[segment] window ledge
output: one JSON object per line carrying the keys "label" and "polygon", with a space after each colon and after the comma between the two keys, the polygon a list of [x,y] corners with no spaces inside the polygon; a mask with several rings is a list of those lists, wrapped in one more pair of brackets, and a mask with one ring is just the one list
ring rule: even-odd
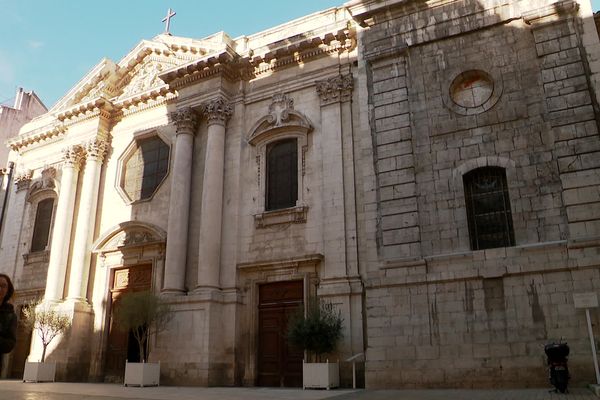
{"label": "window ledge", "polygon": [[43,250],[45,251],[40,251],[27,253],[23,254],[24,263],[25,265],[35,263],[44,262],[48,262],[49,260],[49,250]]}
{"label": "window ledge", "polygon": [[307,213],[308,207],[303,205],[278,210],[268,211],[254,215],[255,227],[258,229],[281,224],[301,223],[305,223],[307,219]]}

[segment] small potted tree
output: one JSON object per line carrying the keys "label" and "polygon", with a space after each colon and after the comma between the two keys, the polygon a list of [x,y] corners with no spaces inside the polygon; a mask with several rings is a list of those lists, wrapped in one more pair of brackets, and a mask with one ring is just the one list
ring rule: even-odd
{"label": "small potted tree", "polygon": [[148,290],[140,292],[130,292],[123,295],[115,309],[114,317],[117,327],[126,332],[131,332],[136,340],[139,349],[140,359],[139,363],[126,361],[124,386],[158,386],[160,378],[160,363],[147,363],[149,352],[148,339],[152,333],[156,334],[166,328],[171,319],[170,307],[163,302],[158,296]]}
{"label": "small potted tree", "polygon": [[288,339],[291,344],[305,350],[305,357],[311,358],[313,362],[303,361],[303,388],[322,388],[329,389],[339,386],[339,366],[338,362],[330,363],[328,359],[323,363],[323,355],[333,352],[338,342],[342,337],[342,327],[343,319],[340,311],[337,311],[331,302],[310,302],[306,313],[300,312],[291,318],[288,327]]}
{"label": "small potted tree", "polygon": [[71,325],[71,319],[67,316],[60,313],[52,304],[44,303],[39,300],[28,302],[23,308],[24,324],[37,332],[42,344],[42,353],[39,362],[27,361],[25,366],[23,378],[23,382],[52,382],[55,380],[56,362],[46,362],[45,359],[48,346],[57,336],[68,330]]}

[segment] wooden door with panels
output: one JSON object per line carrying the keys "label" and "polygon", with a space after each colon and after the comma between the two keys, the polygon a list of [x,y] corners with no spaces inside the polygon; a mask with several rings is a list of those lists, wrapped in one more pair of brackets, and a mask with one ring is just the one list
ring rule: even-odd
{"label": "wooden door with panels", "polygon": [[122,382],[124,374],[126,360],[133,362],[139,361],[139,352],[137,344],[131,333],[122,331],[114,325],[113,313],[122,295],[132,291],[138,291],[151,290],[152,274],[152,264],[142,264],[133,266],[119,268],[115,268],[112,273],[110,295],[110,314],[108,340],[107,343],[105,365],[105,382]]}
{"label": "wooden door with panels", "polygon": [[287,281],[259,285],[258,335],[257,386],[286,387],[302,387],[302,367],[303,351],[290,345],[287,339],[287,324],[292,315],[303,308],[303,281]]}

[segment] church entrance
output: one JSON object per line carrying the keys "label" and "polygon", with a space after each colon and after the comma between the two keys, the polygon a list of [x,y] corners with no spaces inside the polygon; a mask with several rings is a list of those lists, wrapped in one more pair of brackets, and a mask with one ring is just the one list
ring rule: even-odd
{"label": "church entrance", "polygon": [[105,371],[105,382],[122,382],[124,375],[126,359],[131,362],[136,362],[140,361],[140,356],[137,344],[131,332],[123,332],[114,325],[113,316],[113,312],[123,294],[132,291],[142,291],[151,289],[152,265],[148,264],[145,264],[122,268],[113,269],[111,291],[111,310],[108,339],[106,352]]}
{"label": "church entrance", "polygon": [[290,317],[303,306],[303,281],[289,281],[265,284],[259,287],[258,366],[258,373],[257,386],[286,387],[302,387],[302,367],[303,351],[289,345],[287,339],[287,323]]}

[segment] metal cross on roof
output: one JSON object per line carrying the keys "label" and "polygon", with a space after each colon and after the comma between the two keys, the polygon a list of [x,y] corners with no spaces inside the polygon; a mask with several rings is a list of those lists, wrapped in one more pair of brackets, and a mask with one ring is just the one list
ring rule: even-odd
{"label": "metal cross on roof", "polygon": [[169,7],[166,17],[162,19],[162,22],[166,22],[165,33],[169,34],[170,23],[170,19],[177,14],[172,10]]}

